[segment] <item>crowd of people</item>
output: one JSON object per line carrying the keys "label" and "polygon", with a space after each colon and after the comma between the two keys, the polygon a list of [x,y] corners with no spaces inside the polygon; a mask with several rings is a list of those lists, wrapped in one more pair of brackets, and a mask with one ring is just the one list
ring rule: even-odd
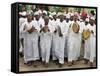
{"label": "crowd of people", "polygon": [[[29,10],[27,13],[25,5],[22,5],[21,11],[19,13],[19,42],[20,46],[19,48],[19,52],[23,54],[24,62],[24,64],[29,65],[27,66],[34,65],[34,67],[38,66],[36,63],[39,61],[41,61],[45,67],[47,67],[49,66],[49,62],[51,59],[55,63],[59,65],[59,67],[62,67],[64,63],[64,59],[67,59],[68,65],[68,66],[72,66],[78,60],[80,60],[82,44],[83,44],[83,54],[84,64],[90,64],[91,67],[93,67],[93,63],[95,58],[96,52],[96,31],[96,15],[95,11],[91,10],[90,14],[89,14],[84,11],[79,13],[80,12],[66,12],[68,13],[62,12],[55,12],[57,11],[50,12],[49,10],[49,15],[46,9],[39,9],[35,11]],[[82,34],[84,30],[88,30],[90,31],[90,35],[88,39],[84,39]],[[75,31],[73,31],[73,26],[74,22],[76,25],[77,23],[78,29],[75,33]],[[85,10],[84,8],[83,10]]]}

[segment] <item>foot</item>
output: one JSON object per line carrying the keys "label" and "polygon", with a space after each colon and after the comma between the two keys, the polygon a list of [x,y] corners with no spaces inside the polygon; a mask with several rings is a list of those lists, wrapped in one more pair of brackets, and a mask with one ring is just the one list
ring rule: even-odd
{"label": "foot", "polygon": [[86,58],[84,61],[84,64],[88,64],[88,60]]}
{"label": "foot", "polygon": [[72,63],[73,64],[75,64],[77,62],[73,60]]}
{"label": "foot", "polygon": [[19,55],[21,57],[23,57],[24,56],[22,52],[20,52]]}
{"label": "foot", "polygon": [[45,63],[44,66],[47,67],[48,67],[48,63]]}
{"label": "foot", "polygon": [[42,61],[42,64],[45,65],[45,63],[46,62]]}
{"label": "foot", "polygon": [[32,65],[35,67],[37,67],[37,65],[35,64]]}
{"label": "foot", "polygon": [[93,62],[90,62],[90,67],[93,67]]}
{"label": "foot", "polygon": [[81,59],[81,57],[78,57],[77,61],[80,61]]}
{"label": "foot", "polygon": [[31,60],[30,62],[27,62],[26,64],[27,66],[31,66],[32,64]]}
{"label": "foot", "polygon": [[37,67],[37,61],[34,61],[33,63],[33,67]]}
{"label": "foot", "polygon": [[63,64],[59,63],[59,68],[63,67]]}
{"label": "foot", "polygon": [[56,60],[53,61],[57,66],[58,62],[57,60]]}
{"label": "foot", "polygon": [[72,62],[68,62],[68,66],[72,66]]}

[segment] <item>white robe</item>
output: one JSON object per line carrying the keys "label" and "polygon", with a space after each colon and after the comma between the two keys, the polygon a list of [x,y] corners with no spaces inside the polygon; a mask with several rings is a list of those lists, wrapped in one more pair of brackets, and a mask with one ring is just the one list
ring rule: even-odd
{"label": "white robe", "polygon": [[64,50],[64,56],[65,58],[68,57],[68,52],[67,54],[68,48],[68,42],[69,30],[70,22],[67,23],[66,21],[66,31],[67,29],[66,33],[67,31],[65,38],[65,50],[64,48],[65,52]]}
{"label": "white robe", "polygon": [[38,32],[39,32],[41,28],[40,29],[41,23],[39,21],[35,20],[32,21],[35,28],[35,30],[36,28]]}
{"label": "white robe", "polygon": [[52,34],[49,32],[43,33],[45,32],[41,32],[40,37],[40,43],[41,51],[42,61],[48,63],[49,63],[50,55],[51,44],[52,38]]}
{"label": "white robe", "polygon": [[67,27],[65,26],[67,26],[65,22],[58,22],[57,25],[58,26],[61,28],[61,32],[63,35],[63,37],[59,37],[59,34],[58,33],[54,33],[53,36],[53,60],[54,60],[58,59],[59,61],[59,63],[64,64],[64,54],[65,42],[65,38],[67,34]]}
{"label": "white robe", "polygon": [[38,41],[39,33],[36,31],[35,31],[30,34],[26,31],[27,27],[32,26],[34,26],[35,27],[33,22],[27,23],[29,22],[25,22],[23,25],[23,29],[24,28],[26,29],[21,31],[24,33],[24,62],[27,63],[29,61],[34,61],[39,59],[39,54],[38,45]]}
{"label": "white robe", "polygon": [[59,63],[64,64],[64,48],[65,44],[64,46],[65,41],[64,37],[59,37],[58,33],[54,33],[56,34],[53,34],[53,60],[54,60],[58,59],[59,61]]}
{"label": "white robe", "polygon": [[44,26],[44,19],[41,17],[40,16],[39,23],[40,23],[43,28]]}
{"label": "white robe", "polygon": [[[34,27],[36,28],[39,33],[41,29],[41,24],[39,20],[37,21],[38,20],[33,20]],[[41,53],[40,50],[41,52],[40,46],[39,42],[40,44],[40,36],[38,42],[39,55],[41,58]]]}
{"label": "white robe", "polygon": [[[49,19],[49,25],[50,31],[53,35],[53,31],[54,33],[56,26],[57,28],[57,19],[56,21],[54,20],[50,21]],[[53,42],[53,37],[52,37],[51,50],[51,51],[50,55],[53,56],[53,48],[54,50],[53,45],[54,45]]]}
{"label": "white robe", "polygon": [[25,37],[24,36],[23,32],[20,31],[20,29],[21,31],[23,27],[23,23],[27,21],[27,18],[19,18],[19,37],[20,39]]}
{"label": "white robe", "polygon": [[[80,44],[79,46],[80,42],[79,39],[80,41],[80,34],[78,33],[74,33],[72,29],[72,26],[70,26],[69,30],[68,43],[68,61],[77,60],[79,52]],[[73,23],[73,22],[72,21],[72,23]],[[78,23],[78,22],[77,21],[77,23]]]}
{"label": "white robe", "polygon": [[[80,57],[81,55],[82,52],[83,54],[83,49],[81,49],[82,47],[82,34],[83,30],[85,27],[85,22],[78,22],[80,27],[79,34],[79,39],[77,43],[78,44],[77,48],[78,47],[77,53],[77,57]],[[83,55],[82,54],[82,56],[83,56]]]}
{"label": "white robe", "polygon": [[89,36],[88,40],[85,40],[85,42],[84,49],[85,47],[84,52],[84,58],[89,60],[91,62],[95,61],[94,60],[94,58],[96,53],[96,49],[95,51],[96,47],[96,43],[95,45],[96,41],[96,27],[95,29],[96,25],[92,26],[90,24],[88,25],[87,25],[85,29],[93,30],[94,34],[91,33],[90,38]]}
{"label": "white robe", "polygon": [[23,48],[21,41],[22,38],[24,38],[24,34],[20,31],[22,29],[23,25],[22,24],[27,21],[27,18],[21,18],[23,17],[19,18],[19,43],[20,45],[19,52],[22,52]]}

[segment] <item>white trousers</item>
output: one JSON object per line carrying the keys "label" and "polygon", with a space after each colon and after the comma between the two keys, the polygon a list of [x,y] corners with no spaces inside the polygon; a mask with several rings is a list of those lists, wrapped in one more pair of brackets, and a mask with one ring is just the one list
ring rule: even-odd
{"label": "white trousers", "polygon": [[59,63],[64,64],[64,52],[65,42],[65,38],[64,37],[60,37],[57,35],[53,35],[53,60],[54,60],[58,59],[59,61]]}
{"label": "white trousers", "polygon": [[40,37],[40,43],[41,53],[42,61],[48,63],[49,63],[50,55],[51,47],[51,43],[52,39],[51,35],[47,33],[48,34],[42,35]]}
{"label": "white trousers", "polygon": [[38,44],[38,33],[36,32],[32,32],[34,33],[30,34],[26,32],[25,34],[24,41],[24,60],[26,64],[28,61],[34,61],[39,59],[39,55]]}
{"label": "white trousers", "polygon": [[71,33],[70,35],[69,33],[68,42],[68,61],[71,62],[73,61],[71,60],[77,60],[80,55],[80,49],[81,47],[80,46],[81,42],[80,44],[81,39],[80,41],[80,35],[79,34]]}

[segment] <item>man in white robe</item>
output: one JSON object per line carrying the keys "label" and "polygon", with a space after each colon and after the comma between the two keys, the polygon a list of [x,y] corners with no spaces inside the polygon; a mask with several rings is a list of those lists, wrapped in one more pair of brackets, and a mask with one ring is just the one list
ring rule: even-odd
{"label": "man in white robe", "polygon": [[[24,46],[23,43],[24,45],[24,34],[19,31],[19,45],[20,43],[19,52],[20,56],[23,57],[23,52],[24,48],[23,50]],[[19,30],[21,30],[22,26],[23,23],[27,21],[26,15],[26,11],[21,11],[23,12],[19,12]]]}
{"label": "man in white robe", "polygon": [[[39,34],[37,30],[38,30],[35,26],[34,22],[32,20],[32,16],[28,14],[27,17],[27,22],[23,23],[23,27],[21,31],[22,32],[24,33],[24,63],[28,65],[28,66],[32,65],[33,62],[34,66],[35,68],[36,66],[35,61],[38,60],[39,60],[39,55],[38,44],[38,40]],[[31,28],[31,32],[29,32],[30,30]]]}
{"label": "man in white robe", "polygon": [[56,12],[54,12],[50,14],[53,16],[52,24],[51,22],[52,28],[53,32],[52,30],[53,33],[52,42],[51,48],[52,52],[51,50],[52,59],[56,64],[57,60],[56,62],[57,59],[54,54],[55,50],[54,52],[55,47],[55,43],[58,41],[54,40],[57,38],[55,38],[56,36],[54,32],[54,30],[55,32],[57,28],[57,24],[58,20],[57,22],[57,16]]}
{"label": "man in white robe", "polygon": [[20,31],[22,28],[23,27],[22,24],[27,21],[26,14],[27,13],[26,10],[26,6],[24,5],[23,4],[19,13],[19,53],[20,57],[23,57],[24,45],[24,33],[20,32]]}
{"label": "man in white robe", "polygon": [[54,31],[53,38],[53,45],[54,43],[53,48],[54,48],[53,51],[53,58],[54,56],[57,60],[58,58],[59,63],[59,67],[62,67],[64,63],[64,54],[65,42],[65,38],[67,34],[67,26],[65,21],[64,20],[64,16],[62,15],[60,16],[60,20],[57,24],[57,27],[55,29],[57,30]]}
{"label": "man in white robe", "polygon": [[87,64],[89,60],[90,63],[90,66],[93,67],[93,64],[96,52],[96,26],[94,22],[94,19],[90,19],[89,23],[90,22],[91,23],[87,25],[85,29],[89,29],[91,32],[90,37],[86,40],[85,41],[84,49],[85,47],[84,51],[84,55],[86,65]]}
{"label": "man in white robe", "polygon": [[71,22],[71,23],[69,27],[69,31],[68,40],[68,66],[71,66],[73,63],[74,62],[78,59],[79,47],[80,49],[79,45],[80,46],[79,44],[80,40],[79,42],[80,38],[79,31],[77,33],[73,32],[72,27],[72,26],[75,21],[78,25],[79,23],[77,20],[77,16],[75,14],[73,18],[75,19]]}
{"label": "man in white robe", "polygon": [[85,26],[85,20],[81,20],[83,21],[78,21],[80,27],[79,34],[79,39],[77,43],[78,44],[78,48],[77,52],[78,50],[77,55],[79,61],[82,57],[83,55],[83,48],[84,50],[83,45],[84,42],[82,40],[82,33]]}
{"label": "man in white robe", "polygon": [[51,26],[47,23],[49,23],[49,18],[50,17],[46,16],[44,18],[45,24],[44,22],[45,25],[44,26],[40,31],[40,41],[41,53],[42,61],[45,67],[48,67],[50,56],[51,44],[52,38],[52,34],[51,34],[49,26]]}
{"label": "man in white robe", "polygon": [[38,29],[38,33],[42,27],[40,26],[42,25],[40,21],[39,22],[40,18],[39,13],[37,12],[34,13],[35,19],[32,21],[35,23],[35,27]]}
{"label": "man in white robe", "polygon": [[44,12],[41,12],[39,21],[41,25],[41,28],[44,27],[44,18],[47,14],[47,11],[45,10],[42,11]]}

